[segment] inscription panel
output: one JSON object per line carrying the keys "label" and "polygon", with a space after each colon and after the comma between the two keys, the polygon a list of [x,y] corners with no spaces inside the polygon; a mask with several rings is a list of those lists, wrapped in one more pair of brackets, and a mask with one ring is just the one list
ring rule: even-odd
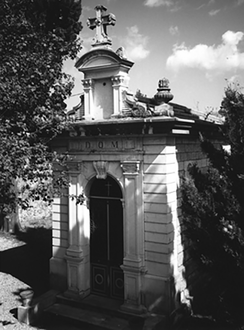
{"label": "inscription panel", "polygon": [[136,148],[137,143],[136,143],[135,139],[117,139],[109,140],[96,138],[98,139],[94,140],[96,139],[86,140],[82,140],[74,139],[69,141],[69,150],[72,151],[86,152],[93,151],[109,151],[113,152],[118,151],[126,151],[138,149],[139,148]]}

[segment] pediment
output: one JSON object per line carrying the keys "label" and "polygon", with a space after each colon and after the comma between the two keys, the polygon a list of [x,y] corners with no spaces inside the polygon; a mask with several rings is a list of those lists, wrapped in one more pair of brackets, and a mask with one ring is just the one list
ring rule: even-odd
{"label": "pediment", "polygon": [[117,55],[113,50],[105,49],[95,49],[85,54],[77,61],[75,65],[77,69],[81,71],[90,69],[103,68],[114,66],[118,66],[123,65],[130,67],[134,64],[133,63]]}
{"label": "pediment", "polygon": [[107,66],[114,64],[119,64],[119,59],[117,55],[112,51],[104,50],[94,50],[85,54],[77,61],[76,66],[79,69],[87,68],[85,69],[91,68]]}
{"label": "pediment", "polygon": [[101,55],[97,55],[89,58],[84,61],[80,68],[89,68],[100,67],[109,66],[113,64],[118,64],[118,60],[117,62],[115,59],[108,56]]}

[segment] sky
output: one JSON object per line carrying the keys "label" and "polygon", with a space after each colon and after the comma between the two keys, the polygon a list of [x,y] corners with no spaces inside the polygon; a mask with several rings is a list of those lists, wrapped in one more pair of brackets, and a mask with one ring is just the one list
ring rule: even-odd
{"label": "sky", "polygon": [[[95,6],[102,3],[107,9],[107,13],[113,13],[116,17],[116,24],[107,28],[108,35],[112,40],[112,48],[115,52],[120,46],[124,47],[127,59],[135,63],[129,73],[130,78],[129,89],[135,93],[138,89],[149,97],[153,97],[157,90],[159,80],[165,77],[169,80],[171,91],[174,96],[173,102],[186,106],[195,110],[203,111],[218,110],[224,95],[224,91],[228,84],[238,84],[244,87],[244,0],[82,0],[82,12],[81,19],[83,28],[80,34],[83,44],[83,48],[78,57],[91,49],[92,40],[95,35],[95,31],[88,28],[86,22],[88,17],[95,17]],[[64,63],[64,71],[72,75],[75,80],[75,87],[70,98],[66,102],[69,110],[79,103],[79,95],[82,91],[82,84],[83,74],[76,69],[73,61],[69,60]]]}

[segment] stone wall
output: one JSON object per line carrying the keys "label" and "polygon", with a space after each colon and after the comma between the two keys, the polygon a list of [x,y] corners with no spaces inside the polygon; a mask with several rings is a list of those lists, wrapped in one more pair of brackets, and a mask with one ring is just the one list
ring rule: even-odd
{"label": "stone wall", "polygon": [[[76,162],[80,162],[84,165],[78,168],[75,164],[75,171],[72,175],[74,179],[74,194],[78,186],[89,195],[87,182],[96,175],[93,163],[102,157],[108,162],[108,173],[120,182],[125,200],[124,205],[128,205],[128,210],[124,208],[124,221],[125,232],[130,234],[126,236],[124,249],[126,257],[124,263],[125,285],[129,285],[128,278],[132,279],[132,270],[134,263],[139,265],[136,269],[136,279],[140,293],[140,300],[150,311],[159,312],[168,312],[177,307],[177,302],[186,302],[189,295],[188,289],[194,280],[196,272],[190,259],[186,264],[187,255],[186,242],[184,238],[181,215],[181,200],[180,191],[181,177],[187,174],[187,166],[194,161],[202,168],[207,168],[207,158],[201,151],[199,139],[192,136],[167,135],[148,135],[140,138],[135,138],[138,153],[131,151],[125,153],[116,151],[109,153],[107,148],[103,154],[84,152],[76,157]],[[55,199],[53,205],[53,257],[51,261],[51,279],[52,287],[57,288],[57,282],[62,290],[67,289],[67,262],[68,264],[67,253],[70,244],[81,244],[82,224],[84,220],[89,227],[89,213],[87,208],[85,213],[79,209],[80,215],[75,221],[77,214],[72,213],[73,207],[68,198],[68,192],[65,197]],[[89,237],[86,237],[87,242],[86,246],[80,247],[84,252],[89,263]],[[73,235],[77,236],[76,243],[71,243]],[[131,255],[130,248],[134,251],[137,259]],[[69,226],[73,229],[73,233],[69,234]],[[134,193],[134,199],[129,198]],[[72,206],[70,211],[68,205]]]}
{"label": "stone wall", "polygon": [[176,196],[176,181],[175,152],[175,143],[174,138],[161,137],[157,138],[153,137],[149,137],[144,140],[143,148],[145,153],[143,162],[144,204],[145,214],[144,212],[145,229],[145,265],[147,272],[145,276],[144,286],[143,290],[146,297],[145,303],[149,309],[156,311],[160,310],[169,311],[171,307],[170,298],[170,285],[173,268],[171,264],[171,259],[174,248],[174,240],[173,209],[175,208]]}
{"label": "stone wall", "polygon": [[187,260],[187,242],[185,241],[181,216],[181,199],[180,192],[181,178],[187,175],[187,168],[190,163],[197,163],[200,168],[206,168],[208,164],[206,156],[202,153],[199,139],[187,136],[165,137],[159,137],[157,138],[148,136],[143,142],[144,157],[143,160],[143,190],[144,212],[145,256],[145,265],[146,273],[144,277],[143,293],[145,297],[145,305],[150,309],[157,311],[159,310],[167,312],[177,307],[180,302],[189,303],[189,294],[188,287],[194,284],[197,274],[196,269],[190,259]]}

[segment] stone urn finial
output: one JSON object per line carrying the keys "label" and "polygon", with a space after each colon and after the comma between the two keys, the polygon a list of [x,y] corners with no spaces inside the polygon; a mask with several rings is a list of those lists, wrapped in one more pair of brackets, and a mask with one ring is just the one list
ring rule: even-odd
{"label": "stone urn finial", "polygon": [[173,95],[174,94],[170,93],[171,88],[170,90],[169,85],[169,80],[166,78],[164,78],[159,80],[158,87],[157,91],[158,91],[154,96],[154,98],[157,104],[167,103],[171,101],[173,99]]}

